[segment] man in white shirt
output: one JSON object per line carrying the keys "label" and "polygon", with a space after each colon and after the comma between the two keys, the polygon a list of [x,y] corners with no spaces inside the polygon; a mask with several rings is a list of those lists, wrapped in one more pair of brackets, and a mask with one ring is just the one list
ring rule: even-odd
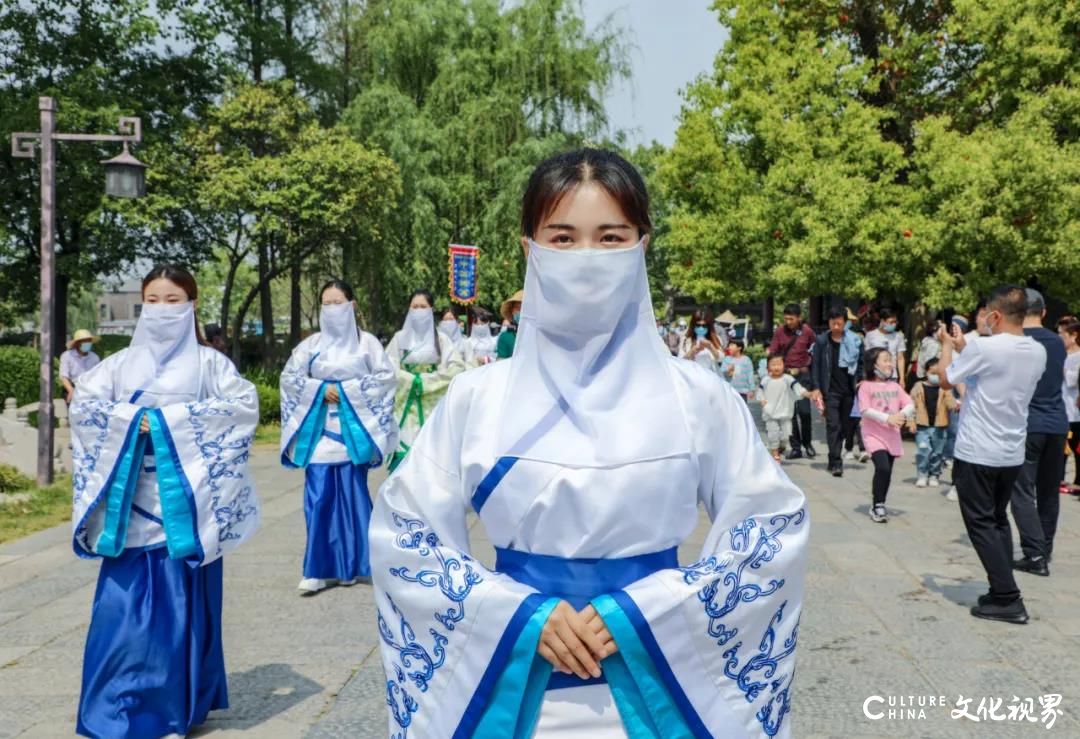
{"label": "man in white shirt", "polygon": [[1013,574],[1012,536],[1007,511],[1013,487],[1024,463],[1029,404],[1046,366],[1046,350],[1023,332],[1023,322],[1029,305],[1025,290],[1020,287],[1008,285],[997,288],[988,299],[986,324],[989,334],[969,342],[955,325],[951,336],[943,328],[938,335],[942,343],[941,364],[947,367],[940,382],[944,391],[962,383],[967,385],[955,448],[954,480],[967,533],[988,576],[990,589],[971,610],[972,616],[1021,624],[1029,619]]}
{"label": "man in white shirt", "polygon": [[898,319],[894,311],[886,308],[879,311],[879,327],[867,333],[864,342],[866,351],[879,347],[886,349],[892,357],[894,369],[892,378],[898,381],[900,385],[906,387],[906,340],[903,332],[898,329]]}

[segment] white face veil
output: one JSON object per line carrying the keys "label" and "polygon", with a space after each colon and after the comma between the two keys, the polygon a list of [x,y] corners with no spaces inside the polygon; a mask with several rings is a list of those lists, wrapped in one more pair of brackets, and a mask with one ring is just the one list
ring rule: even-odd
{"label": "white face veil", "polygon": [[399,349],[404,353],[403,364],[434,364],[440,361],[435,342],[434,312],[430,309],[410,309],[399,337]]}
{"label": "white face veil", "polygon": [[317,353],[311,362],[310,373],[313,378],[328,380],[346,380],[361,377],[369,372],[367,359],[360,351],[359,334],[352,302],[341,304],[322,305],[320,311],[320,334],[317,346]]}
{"label": "white face veil", "polygon": [[199,360],[199,346],[196,332],[194,303],[144,303],[130,345],[124,358],[121,376],[122,398],[148,406],[160,405],[198,398],[201,384],[201,364]]}
{"label": "white face veil", "polygon": [[499,456],[513,456],[575,467],[604,467],[690,453],[689,429],[673,385],[670,353],[657,335],[646,273],[643,241],[627,249],[558,250],[530,243],[521,318],[500,425],[498,446]]}

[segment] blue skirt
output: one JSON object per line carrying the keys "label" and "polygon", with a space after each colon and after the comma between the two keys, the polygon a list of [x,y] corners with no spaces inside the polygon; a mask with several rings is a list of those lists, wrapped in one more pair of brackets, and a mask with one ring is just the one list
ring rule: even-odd
{"label": "blue skirt", "polygon": [[306,578],[331,579],[344,581],[371,576],[368,543],[368,531],[372,510],[372,505],[367,486],[368,467],[347,462],[338,464],[311,464],[306,468],[304,506],[307,529],[307,543],[302,574]]}
{"label": "blue skirt", "polygon": [[82,687],[77,718],[78,735],[114,739],[122,737],[155,738],[175,733],[183,735],[206,720],[209,711],[229,707],[221,635],[223,565],[220,559],[202,568],[168,557],[166,547],[125,550],[118,558],[105,558],[100,570],[83,661]]}

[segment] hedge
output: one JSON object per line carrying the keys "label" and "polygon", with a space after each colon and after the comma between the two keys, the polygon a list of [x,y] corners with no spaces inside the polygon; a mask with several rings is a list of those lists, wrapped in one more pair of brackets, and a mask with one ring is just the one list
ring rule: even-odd
{"label": "hedge", "polygon": [[0,346],[0,404],[7,398],[14,397],[19,407],[31,403],[39,399],[39,352],[34,348],[22,346]]}
{"label": "hedge", "polygon": [[132,337],[124,335],[102,335],[94,347],[94,352],[102,359],[123,349],[128,347]]}

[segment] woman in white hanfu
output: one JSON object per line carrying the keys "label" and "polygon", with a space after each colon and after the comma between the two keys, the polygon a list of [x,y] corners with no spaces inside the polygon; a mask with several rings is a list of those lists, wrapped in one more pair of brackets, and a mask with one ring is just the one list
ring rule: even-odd
{"label": "woman in white hanfu", "polygon": [[74,550],[81,557],[102,557],[84,656],[76,732],[88,737],[157,737],[185,733],[205,721],[208,711],[229,707],[221,635],[222,599],[222,557],[247,539],[259,525],[259,504],[246,467],[259,413],[256,387],[241,377],[227,357],[201,342],[196,319],[197,285],[190,274],[178,266],[156,267],[142,282],[142,308],[130,347],[113,355],[80,378],[70,411],[73,448]]}
{"label": "woman in white hanfu", "polygon": [[309,596],[332,584],[350,585],[371,575],[366,537],[372,505],[367,483],[368,469],[379,466],[397,444],[397,426],[392,416],[396,383],[394,370],[376,337],[357,328],[353,288],[339,280],[330,280],[321,290],[320,331],[302,341],[293,351],[280,378],[282,427],[281,458],[285,467],[305,468],[304,510],[307,528],[307,542],[299,591]]}
{"label": "woman in white hanfu", "polygon": [[[402,737],[746,737],[787,735],[809,525],[803,495],[767,453],[744,402],[717,374],[670,355],[657,334],[644,264],[650,224],[645,184],[631,165],[613,153],[584,148],[544,161],[532,175],[523,198],[522,233],[527,259],[525,297],[514,358],[457,377],[400,468],[381,488],[369,530],[391,735]],[[700,502],[713,520],[699,561],[680,567],[675,550],[695,529]],[[470,510],[495,546],[495,567],[483,567],[469,549]]]}
{"label": "woman in white hanfu", "polygon": [[391,459],[390,470],[395,469],[404,458],[420,430],[446,392],[451,380],[466,369],[464,359],[451,340],[436,328],[432,294],[425,290],[417,290],[410,298],[410,306],[402,328],[393,336],[386,350],[397,376],[397,388],[395,412],[400,431],[399,448]]}
{"label": "woman in white hanfu", "polygon": [[496,361],[496,347],[497,339],[493,332],[493,313],[481,307],[474,307],[471,311],[473,322],[468,340],[473,358],[476,366]]}

